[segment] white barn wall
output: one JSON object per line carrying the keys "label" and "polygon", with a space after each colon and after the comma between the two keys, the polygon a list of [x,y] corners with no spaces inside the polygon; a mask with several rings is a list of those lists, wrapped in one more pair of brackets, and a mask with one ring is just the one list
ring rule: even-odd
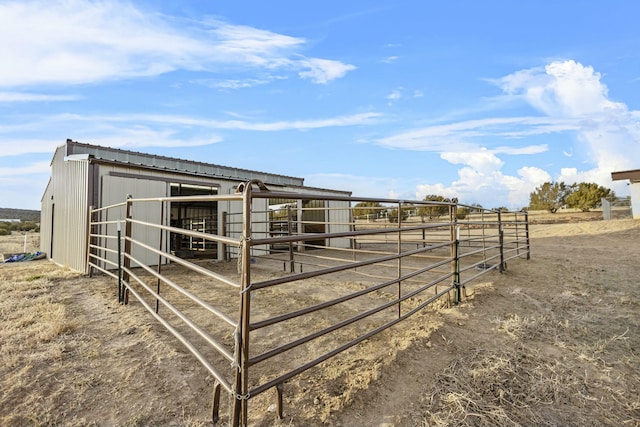
{"label": "white barn wall", "polygon": [[45,237],[41,242],[41,250],[47,253],[47,257],[60,265],[83,273],[86,269],[87,243],[86,238],[88,230],[88,172],[89,164],[87,160],[79,159],[73,159],[65,160],[65,152],[64,147],[59,147],[55,154],[51,164],[52,172],[52,177],[43,197],[41,220]]}
{"label": "white barn wall", "polygon": [[[101,206],[108,206],[124,202],[128,194],[136,198],[167,197],[168,186],[165,182],[105,175],[101,177]],[[161,213],[162,204],[158,202],[145,202],[143,203],[135,203],[132,207],[132,218],[141,221],[157,224],[161,224],[161,217],[167,218],[168,212]],[[132,239],[159,249],[160,243],[160,229],[132,224]],[[132,257],[147,265],[158,265],[158,256],[136,245],[132,245]],[[124,221],[126,214],[126,208],[118,209],[119,218],[108,218],[108,220],[122,220],[122,232],[124,236]],[[109,225],[108,234],[113,235],[117,234],[116,226]],[[116,249],[117,241],[109,240],[109,248]],[[166,235],[163,239],[163,247],[166,248],[168,240]],[[115,254],[109,254],[109,258],[115,261]],[[138,266],[134,262],[133,267]]]}
{"label": "white barn wall", "polygon": [[631,204],[632,214],[634,219],[640,219],[640,182],[630,182],[630,190]]}
{"label": "white barn wall", "polygon": [[47,257],[50,257],[51,249],[52,227],[53,225],[51,220],[52,210],[52,205],[51,201],[53,196],[52,182],[50,179],[41,199],[40,228],[40,251],[47,254]]}

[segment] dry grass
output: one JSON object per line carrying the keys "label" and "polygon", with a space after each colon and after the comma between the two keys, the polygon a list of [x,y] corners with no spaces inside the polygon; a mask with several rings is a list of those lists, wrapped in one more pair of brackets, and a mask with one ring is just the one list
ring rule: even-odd
{"label": "dry grass", "polygon": [[29,233],[27,234],[15,232],[9,236],[0,236],[0,256],[3,259],[7,258],[12,254],[27,252],[35,252],[39,250],[39,233]]}
{"label": "dry grass", "polygon": [[[590,262],[568,255],[559,240],[550,240],[549,252],[538,256],[542,261],[532,260],[525,275],[508,273],[496,280],[496,290],[502,287],[504,294],[482,290],[476,296],[481,302],[471,300],[471,305],[495,304],[497,308],[489,309],[491,332],[477,328],[474,333],[485,333],[498,341],[500,345],[491,345],[482,338],[476,339],[467,333],[477,347],[473,351],[458,353],[447,369],[437,374],[435,383],[428,389],[420,404],[423,426],[547,426],[568,425],[591,426],[640,426],[640,292],[637,286],[634,249],[640,234],[636,223],[633,232],[619,235],[589,247],[579,247],[578,242],[566,242]],[[603,248],[605,243],[614,243],[614,250],[609,253]],[[625,247],[632,252],[619,253],[617,247]],[[541,286],[537,280],[537,276],[545,280]]]}
{"label": "dry grass", "polygon": [[[47,408],[46,400],[39,394],[34,395],[31,391],[41,387],[38,383],[46,372],[48,367],[56,364],[62,359],[68,348],[67,338],[75,329],[77,325],[64,304],[57,300],[52,292],[55,280],[72,277],[70,273],[63,270],[50,268],[36,273],[31,265],[26,264],[3,266],[2,283],[0,291],[0,340],[2,347],[0,354],[0,378],[2,378],[2,397],[0,405],[3,409],[0,424],[54,425],[58,423],[55,408]],[[29,408],[26,413],[17,408]],[[7,408],[15,408],[11,412]]]}

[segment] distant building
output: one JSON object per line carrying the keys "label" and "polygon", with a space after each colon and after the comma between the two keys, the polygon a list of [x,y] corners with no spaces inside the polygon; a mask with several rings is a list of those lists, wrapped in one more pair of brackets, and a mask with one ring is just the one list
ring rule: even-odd
{"label": "distant building", "polygon": [[621,171],[612,173],[612,180],[616,181],[621,180],[629,180],[631,201],[631,207],[634,220],[635,219],[640,219],[640,168],[635,170]]}
{"label": "distant building", "polygon": [[19,219],[6,219],[0,218],[0,222],[17,223],[21,222],[21,220]]}
{"label": "distant building", "polygon": [[[56,149],[51,164],[51,176],[41,200],[41,251],[46,253],[48,258],[59,264],[81,272],[87,271],[88,219],[90,206],[103,207],[124,202],[128,195],[139,198],[233,194],[238,185],[249,180],[260,180],[272,189],[296,193],[308,193],[350,197],[351,192],[305,187],[303,178],[260,172],[195,161],[184,160],[92,145],[68,140]],[[169,211],[162,220],[158,211],[149,209],[144,215],[147,220],[183,228],[188,228],[205,217],[212,228],[211,233],[216,234],[218,225],[223,223],[223,214],[233,213],[234,207],[226,202],[171,202]],[[224,259],[221,248],[210,248],[212,258]],[[261,208],[265,216],[262,222],[268,222],[269,200]],[[145,241],[158,243],[159,235],[148,235]],[[153,259],[143,260],[151,265],[158,260],[156,255]],[[329,204],[345,202],[325,201]],[[319,224],[329,219],[319,219]]]}

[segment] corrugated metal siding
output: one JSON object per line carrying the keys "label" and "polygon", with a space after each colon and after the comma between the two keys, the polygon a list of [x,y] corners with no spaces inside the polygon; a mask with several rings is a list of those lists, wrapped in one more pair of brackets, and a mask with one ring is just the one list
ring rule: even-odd
{"label": "corrugated metal siding", "polygon": [[634,219],[640,219],[640,182],[631,182],[630,187],[630,193],[632,208],[632,214]]}
{"label": "corrugated metal siding", "polygon": [[[104,207],[123,202],[126,200],[127,195],[131,195],[134,199],[160,197],[167,197],[167,182],[110,176],[102,176],[101,206]],[[155,224],[161,224],[161,202],[134,203],[132,215],[134,219]],[[160,233],[159,229],[134,224],[132,228],[132,238],[159,249],[160,239]],[[132,256],[147,265],[156,265],[158,261],[158,256],[135,245],[132,248]],[[125,211],[124,207],[117,212],[110,212],[111,217],[105,220],[125,220]],[[116,227],[110,224],[108,232],[111,235],[116,235]],[[109,245],[112,249],[116,249],[116,241],[110,241]],[[167,224],[167,213],[165,208],[164,223]],[[167,239],[162,243],[166,249]],[[113,216],[120,214],[119,219]],[[124,221],[122,228],[124,234]]]}
{"label": "corrugated metal siding", "polygon": [[52,173],[50,182],[42,199],[41,228],[41,247],[48,257],[58,264],[80,272],[85,272],[86,268],[88,197],[88,161],[82,160],[64,161],[66,147],[62,146],[57,149],[52,162]]}
{"label": "corrugated metal siding", "polygon": [[[353,231],[351,228],[352,217],[350,208],[350,203],[347,201],[337,201],[329,200],[327,202],[329,209],[327,212],[327,233],[331,233],[348,232]],[[343,238],[335,238],[328,241],[328,246],[334,247],[347,248],[351,248],[351,239]]]}
{"label": "corrugated metal siding", "polygon": [[50,256],[51,246],[52,216],[52,198],[53,194],[52,187],[52,182],[50,179],[41,200],[40,235],[40,251],[46,253],[48,258]]}

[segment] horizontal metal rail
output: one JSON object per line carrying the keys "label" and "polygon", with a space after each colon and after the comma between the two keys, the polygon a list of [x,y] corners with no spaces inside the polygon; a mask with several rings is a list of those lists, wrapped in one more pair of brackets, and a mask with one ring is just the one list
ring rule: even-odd
{"label": "horizontal metal rail", "polygon": [[[238,187],[239,193],[218,195],[140,198],[90,211],[88,266],[116,279],[172,334],[178,339],[231,395],[233,419],[232,425],[246,424],[246,401],[397,324],[453,291],[456,304],[460,299],[460,288],[493,270],[503,271],[508,260],[530,256],[528,214],[484,209],[451,201],[406,201],[390,199],[356,198],[347,195],[299,193],[268,189],[261,183],[251,181]],[[252,312],[252,297],[267,289],[266,295],[284,293],[309,279],[341,280],[353,276],[364,283],[363,287],[311,299],[303,305],[288,309],[264,310],[260,302]],[[255,365],[273,363],[272,358],[309,345],[366,318],[369,326],[355,337],[351,334],[323,349],[313,360],[289,361],[264,380],[249,376]],[[199,231],[178,227],[166,217],[172,203],[215,202],[234,201],[210,206],[223,206],[231,211],[210,213],[215,229]],[[209,253],[197,255],[237,261],[237,275],[226,268],[217,271],[215,263],[196,263],[178,256],[190,251],[172,252],[186,238],[207,242]],[[260,342],[265,336],[257,331],[295,319],[295,325],[304,325],[316,315],[331,317],[334,310],[346,313],[315,331],[303,327],[282,336],[281,342]],[[218,282],[232,288],[219,295],[226,299],[223,305],[214,306],[218,301],[205,301],[194,287],[180,284],[191,272],[216,281],[211,289],[218,295]],[[160,304],[171,320],[179,319],[189,335],[231,364],[227,377],[206,358],[201,350],[157,312]],[[234,348],[219,339],[217,326],[212,331],[193,321],[189,313],[192,309],[203,310],[233,330]],[[113,248],[115,225],[125,224],[123,253]],[[359,202],[377,202],[380,206],[357,218],[356,214]],[[290,205],[284,209],[254,210],[266,204],[252,202],[259,199],[267,199],[266,205],[287,201]],[[160,221],[143,219],[134,214],[155,209],[153,203],[158,204]],[[175,264],[187,272],[179,277],[162,271],[164,263]],[[423,208],[444,208],[426,222]],[[113,209],[122,220],[103,220],[103,212]],[[228,298],[237,298],[238,318],[226,314],[233,306]],[[145,292],[144,297],[155,300],[155,310],[137,291],[141,286]],[[160,293],[160,285],[172,288],[168,293]],[[148,204],[144,209],[131,208],[140,204]],[[248,348],[255,348],[258,354],[250,355]],[[379,313],[394,315],[391,320]],[[234,374],[235,384],[227,381]],[[111,267],[119,268],[117,276]],[[214,413],[218,405],[214,397]],[[411,209],[411,218],[404,215]]]}
{"label": "horizontal metal rail", "polygon": [[220,242],[229,245],[236,246],[240,246],[240,240],[218,235],[186,229],[174,227],[153,223],[132,219],[126,219],[131,223],[149,227],[152,228],[159,229],[187,236],[194,237],[210,241]]}
{"label": "horizontal metal rail", "polygon": [[434,286],[451,277],[453,273],[450,273],[431,282],[422,288],[411,292],[401,297],[388,302],[372,309],[363,312],[350,318],[316,332],[308,335],[259,355],[253,357],[249,359],[249,365],[255,364],[277,355],[327,334],[366,318],[395,306],[399,303],[407,300],[417,295]]}
{"label": "horizontal metal rail", "polygon": [[309,369],[366,340],[391,327],[406,319],[412,315],[420,311],[433,302],[448,294],[454,287],[450,286],[436,294],[405,314],[390,321],[353,340],[348,342],[301,366],[278,377],[254,388],[249,391],[249,395],[254,397],[271,388]]}
{"label": "horizontal metal rail", "polygon": [[189,269],[200,274],[204,275],[236,288],[240,288],[240,284],[239,284],[225,276],[214,272],[210,270],[171,254],[167,253],[141,242],[125,236],[124,239],[145,249],[168,259]]}
{"label": "horizontal metal rail", "polygon": [[[215,308],[206,302],[202,300],[190,292],[178,285],[173,281],[147,266],[142,263],[131,256],[125,254],[126,257],[139,264],[139,266],[153,276],[202,307],[219,318],[232,327],[237,327],[237,320],[232,318],[225,313]],[[156,295],[156,291],[149,291],[155,295]]]}
{"label": "horizontal metal rail", "polygon": [[[353,293],[322,303],[317,304],[312,306],[268,319],[250,324],[250,330],[255,330],[289,320],[327,308],[368,294],[396,284],[401,281],[405,281],[431,270],[432,269],[450,262],[454,259],[450,258],[403,276],[374,285]],[[446,273],[444,279],[451,277],[451,273]]]}
{"label": "horizontal metal rail", "polygon": [[[138,276],[131,269],[125,269],[127,273],[158,301],[159,301],[188,326],[227,359],[232,362],[234,361],[234,357],[232,353],[228,351],[225,347],[208,334],[201,328],[193,322],[179,310],[162,296],[151,288]],[[141,264],[140,264],[143,269],[151,274],[156,273],[150,268]],[[140,263],[136,259],[125,254],[126,257],[137,263]],[[225,321],[224,316],[219,313],[213,313]],[[232,323],[231,326],[235,326],[237,325]]]}
{"label": "horizontal metal rail", "polygon": [[[126,288],[150,314],[184,345],[194,356],[209,372],[220,384],[224,389],[230,393],[233,393],[232,387],[218,370],[210,364],[203,354],[185,337],[166,320],[155,311],[140,295],[129,283],[123,281],[123,284]],[[132,271],[128,271],[132,278],[136,276]]]}

